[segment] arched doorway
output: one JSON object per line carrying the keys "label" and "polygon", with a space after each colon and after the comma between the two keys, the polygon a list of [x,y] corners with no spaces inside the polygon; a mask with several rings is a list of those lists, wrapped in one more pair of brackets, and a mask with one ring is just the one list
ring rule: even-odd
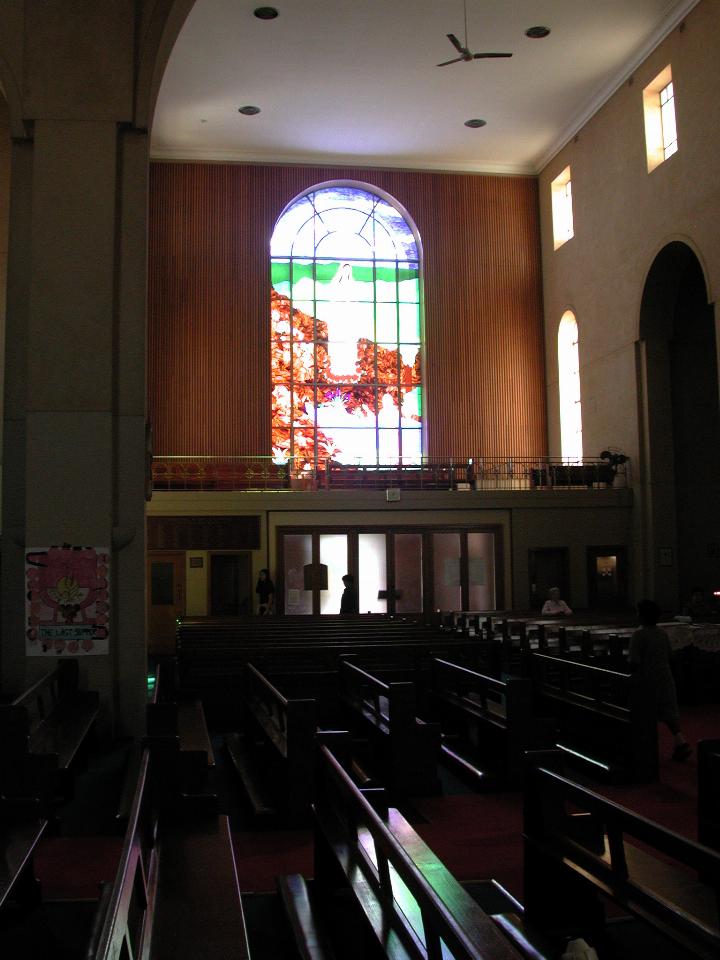
{"label": "arched doorway", "polygon": [[652,264],[644,287],[640,317],[640,338],[644,359],[643,419],[645,428],[643,466],[649,581],[660,604],[673,608],[696,584],[710,590],[720,588],[720,562],[713,532],[720,528],[720,422],[717,351],[713,304],[709,304],[703,271],[697,256],[687,244],[675,240],[663,248]]}

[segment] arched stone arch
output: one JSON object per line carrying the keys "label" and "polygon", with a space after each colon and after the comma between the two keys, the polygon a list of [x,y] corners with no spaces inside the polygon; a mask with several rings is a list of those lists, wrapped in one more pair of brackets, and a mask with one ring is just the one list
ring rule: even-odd
{"label": "arched stone arch", "polygon": [[644,283],[639,320],[639,337],[641,364],[642,483],[647,549],[646,566],[656,598],[665,606],[673,606],[696,584],[709,587],[720,574],[710,531],[720,529],[720,483],[720,412],[718,408],[718,370],[714,307],[708,301],[707,284],[701,259],[685,240],[671,240],[656,255]]}
{"label": "arched stone arch", "polygon": [[152,5],[142,29],[142,40],[138,57],[138,68],[135,103],[135,123],[139,128],[150,130],[159,91],[167,64],[178,36],[187,18],[195,4],[195,0],[161,0]]}

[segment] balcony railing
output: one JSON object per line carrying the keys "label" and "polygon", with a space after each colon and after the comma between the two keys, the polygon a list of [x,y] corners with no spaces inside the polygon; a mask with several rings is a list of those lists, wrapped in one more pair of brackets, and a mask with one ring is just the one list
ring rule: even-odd
{"label": "balcony railing", "polygon": [[152,487],[156,491],[251,491],[388,489],[433,491],[464,490],[492,491],[499,490],[600,490],[629,486],[629,461],[618,463],[599,458],[588,458],[575,464],[552,458],[502,457],[483,457],[460,459],[430,457],[417,464],[351,465],[328,461],[317,472],[296,468],[292,460],[280,463],[268,457],[163,456],[152,458]]}

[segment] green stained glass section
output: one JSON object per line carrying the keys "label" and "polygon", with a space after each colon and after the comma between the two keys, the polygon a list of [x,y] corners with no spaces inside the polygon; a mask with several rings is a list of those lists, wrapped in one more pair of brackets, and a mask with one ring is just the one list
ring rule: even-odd
{"label": "green stained glass section", "polygon": [[291,267],[289,261],[278,260],[271,263],[271,283],[276,292],[285,296],[290,296],[290,275]]}

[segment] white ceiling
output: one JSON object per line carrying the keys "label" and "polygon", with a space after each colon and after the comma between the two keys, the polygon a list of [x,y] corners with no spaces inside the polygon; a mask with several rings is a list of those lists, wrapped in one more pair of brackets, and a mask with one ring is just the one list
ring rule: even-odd
{"label": "white ceiling", "polygon": [[[257,162],[351,164],[436,170],[537,173],[698,0],[467,0],[468,45],[472,51],[509,51],[513,58],[436,65],[456,55],[446,34],[453,33],[464,43],[463,0],[277,0],[278,18],[263,22],[252,15],[259,3],[245,0],[197,0],[172,53],[161,88],[152,133],[152,154],[155,158]],[[545,40],[529,40],[524,30],[537,24],[552,29]],[[258,116],[241,116],[237,108],[250,104],[262,108]],[[482,117],[488,124],[480,129],[467,129],[464,120]]]}

